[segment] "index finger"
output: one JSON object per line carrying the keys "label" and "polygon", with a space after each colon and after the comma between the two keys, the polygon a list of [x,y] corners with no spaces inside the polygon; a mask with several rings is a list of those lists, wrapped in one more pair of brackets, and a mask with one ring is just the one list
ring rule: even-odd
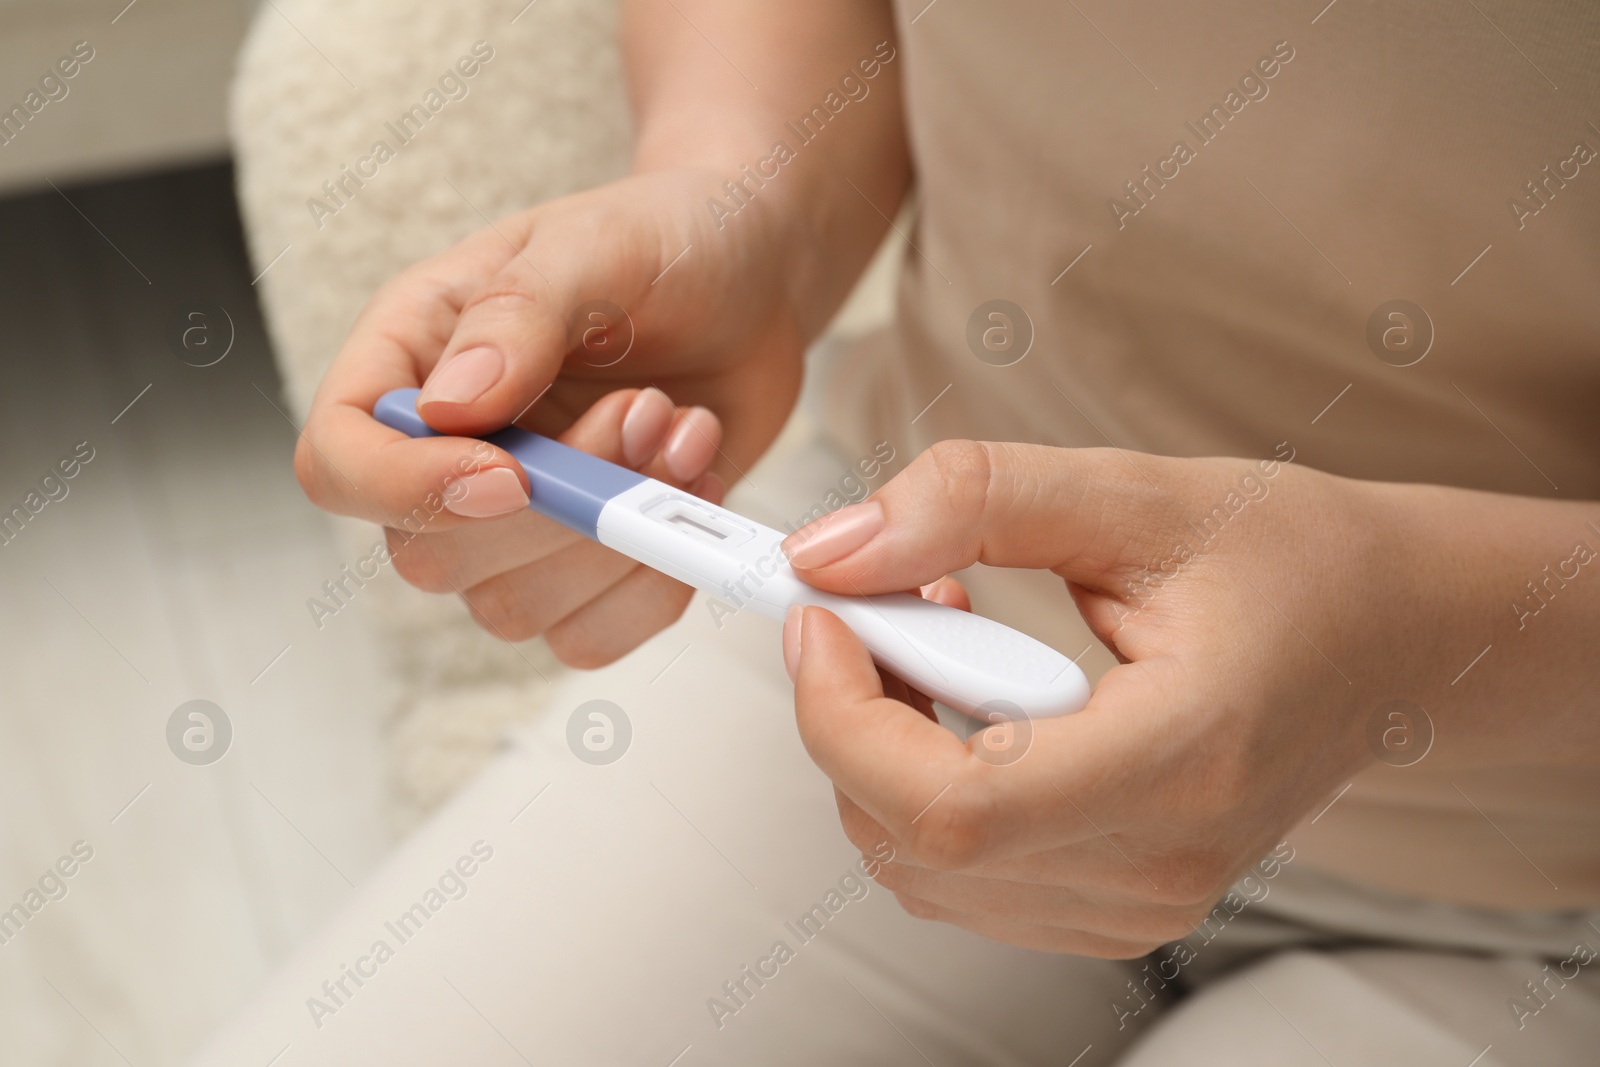
{"label": "index finger", "polygon": [[837,593],[881,593],[920,584],[979,562],[993,566],[1052,570],[1091,588],[1119,569],[1171,546],[1162,527],[1180,487],[1163,457],[1139,456],[1138,464],[1116,449],[1065,449],[1025,444],[942,441],[929,448],[866,501],[844,507],[791,534],[783,544],[790,563],[809,584]]}

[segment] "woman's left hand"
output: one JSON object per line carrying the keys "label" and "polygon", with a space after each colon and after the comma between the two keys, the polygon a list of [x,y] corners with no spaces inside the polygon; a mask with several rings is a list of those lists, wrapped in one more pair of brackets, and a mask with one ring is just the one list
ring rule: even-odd
{"label": "woman's left hand", "polygon": [[[1054,571],[1093,630],[1119,659],[1078,715],[986,728],[964,742],[909,704],[903,685],[888,695],[868,651],[836,617],[821,608],[796,609],[785,628],[785,659],[795,680],[799,730],[811,756],[833,781],[846,834],[866,855],[888,840],[896,856],[877,876],[909,912],[1027,947],[1105,957],[1134,957],[1190,932],[1228,886],[1374,757],[1365,738],[1368,714],[1387,699],[1419,693],[1419,671],[1468,659],[1505,603],[1469,579],[1460,589],[1439,580],[1439,559],[1471,538],[1464,521],[1487,495],[1350,481],[1293,465],[1286,445],[1274,460],[1172,459],[1112,450],[947,442],[934,446],[870,499],[813,523],[785,542],[793,566],[811,585],[846,594],[914,589],[974,563]],[[1005,745],[1028,744],[1027,752],[991,750],[999,729]],[[1429,598],[1406,594],[1431,581]]]}

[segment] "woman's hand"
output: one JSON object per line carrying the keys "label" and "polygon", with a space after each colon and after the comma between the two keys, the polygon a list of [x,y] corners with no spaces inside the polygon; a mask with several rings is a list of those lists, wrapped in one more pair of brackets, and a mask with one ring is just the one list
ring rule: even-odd
{"label": "woman's hand", "polygon": [[509,455],[460,438],[408,439],[371,419],[372,404],[388,389],[421,385],[420,413],[437,431],[470,435],[519,424],[716,501],[726,480],[770,443],[794,402],[806,336],[786,288],[777,223],[755,204],[719,234],[702,205],[713,178],[690,170],[645,174],[511,216],[399,275],[365,309],[320,387],[296,453],[297,472],[309,497],[328,510],[384,523],[398,572],[425,590],[460,593],[487,630],[514,641],[544,633],[563,661],[587,667],[613,660],[676,618],[689,598],[689,589],[528,511],[526,478]]}
{"label": "woman's hand", "polygon": [[[575,666],[609,663],[678,617],[691,590],[526,510],[527,482],[511,457],[459,438],[407,439],[371,419],[372,404],[388,389],[421,385],[420,414],[441,433],[475,435],[516,423],[713,500],[772,441],[790,411],[799,387],[803,349],[824,327],[873,253],[908,183],[890,5],[839,0],[752,12],[698,0],[624,6],[623,39],[635,120],[633,176],[512,215],[393,279],[368,304],[319,389],[295,455],[300,482],[316,504],[391,526],[390,547],[401,576],[426,590],[461,593],[485,628],[512,641],[544,634],[558,657]],[[851,103],[816,144],[793,143],[788,121],[843,91]],[[740,67],[762,72],[759,93]]]}
{"label": "woman's hand", "polygon": [[[817,607],[794,613],[785,629],[785,657],[795,678],[799,729],[810,754],[834,782],[846,835],[866,854],[887,839],[897,856],[878,876],[910,912],[1031,948],[1129,958],[1190,932],[1224,890],[1374,757],[1366,736],[1371,712],[1392,697],[1419,699],[1435,713],[1435,762],[1595,760],[1596,724],[1577,699],[1593,681],[1592,656],[1552,624],[1542,636],[1517,636],[1508,603],[1543,552],[1569,557],[1587,507],[1427,487],[1353,482],[1290,465],[1287,445],[1271,461],[1184,460],[1097,450],[948,442],[937,445],[871,498],[798,531],[786,545],[796,570],[812,585],[847,594],[909,589],[975,563],[1050,570],[1062,577],[1085,620],[1119,659],[1078,715],[988,728],[964,742],[886,691],[867,651],[835,616]],[[1516,658],[1453,691],[1449,677],[1489,641],[1519,641]],[[1594,621],[1596,597],[1570,608]],[[1520,724],[1504,723],[1506,706],[1526,712]]]}

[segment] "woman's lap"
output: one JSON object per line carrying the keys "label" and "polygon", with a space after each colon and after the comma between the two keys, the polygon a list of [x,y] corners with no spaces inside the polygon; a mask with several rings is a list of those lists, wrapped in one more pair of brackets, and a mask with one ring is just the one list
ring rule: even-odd
{"label": "woman's lap", "polygon": [[[903,915],[890,894],[862,877],[861,856],[839,830],[830,786],[799,745],[775,624],[746,614],[717,619],[698,597],[682,621],[613,668],[561,678],[540,721],[517,734],[484,772],[399,849],[196,1063],[261,1065],[290,1045],[284,1063],[532,1062],[661,1064],[681,1064],[892,1063],[1064,1063],[1092,1044],[1080,1067],[1106,1062],[1134,1031],[1119,1032],[1110,1003],[1132,972],[1130,965],[1027,952]],[[610,729],[610,756],[623,748],[619,709],[632,730],[624,753],[609,764],[593,762]]]}

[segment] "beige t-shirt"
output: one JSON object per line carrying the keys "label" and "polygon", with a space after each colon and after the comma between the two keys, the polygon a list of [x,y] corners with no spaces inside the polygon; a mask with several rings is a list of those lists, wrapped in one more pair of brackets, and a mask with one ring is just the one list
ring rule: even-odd
{"label": "beige t-shirt", "polygon": [[[1527,495],[1600,500],[1600,5],[1583,0],[1479,5],[1440,2],[1265,5],[1228,0],[1202,5],[908,0],[899,7],[900,57],[920,208],[904,259],[896,326],[843,359],[826,387],[843,447],[859,451],[886,437],[909,455],[942,438],[1021,440],[1063,446],[1115,446],[1171,455],[1270,456],[1287,440],[1301,463],[1353,478],[1450,484]],[[1376,886],[1463,902],[1533,909],[1600,903],[1600,775],[1568,768],[1506,768],[1455,776],[1484,811],[1479,814],[1426,761],[1403,770],[1377,765],[1295,842],[1303,861]],[[1013,337],[968,328],[980,304],[1008,300],[1031,322],[1031,348],[1012,365],[1028,329],[1012,311]]]}

